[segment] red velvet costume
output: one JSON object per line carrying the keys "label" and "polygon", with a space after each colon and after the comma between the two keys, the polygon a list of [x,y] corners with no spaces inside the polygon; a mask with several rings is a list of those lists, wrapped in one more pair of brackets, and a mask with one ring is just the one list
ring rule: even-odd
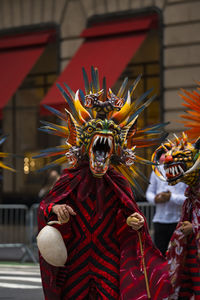
{"label": "red velvet costume", "polygon": [[[175,297],[171,299],[190,299],[191,295],[195,295],[195,300],[200,300],[200,182],[196,186],[192,187],[188,187],[185,194],[188,198],[185,200],[182,211],[182,216],[177,228],[172,237],[171,241],[167,255],[170,265],[170,271],[172,278],[173,283],[175,287],[176,291]],[[180,230],[181,222],[190,221],[193,226],[193,233],[186,237],[185,238],[183,234]]]}
{"label": "red velvet costume", "polygon": [[[51,214],[51,209],[54,204],[61,204],[65,203],[72,207],[76,213],[76,216],[71,216],[70,221],[66,224],[56,226],[60,231],[65,242],[68,252],[68,259],[66,263],[66,267],[59,268],[51,266],[40,257],[42,280],[46,300],[55,300],[106,299],[110,300],[115,299],[132,300],[137,299],[144,300],[148,299],[147,294],[140,249],[138,233],[126,224],[126,218],[134,212],[139,212],[138,208],[133,199],[132,192],[128,182],[123,176],[110,167],[106,174],[101,178],[96,178],[91,174],[88,163],[86,162],[73,169],[64,171],[63,175],[49,194],[41,203],[39,211],[39,229],[45,226],[48,220],[56,217]],[[166,262],[160,253],[153,245],[146,224],[140,230],[142,238],[145,262],[150,290],[151,295],[151,299],[158,300],[167,298],[171,292]]]}

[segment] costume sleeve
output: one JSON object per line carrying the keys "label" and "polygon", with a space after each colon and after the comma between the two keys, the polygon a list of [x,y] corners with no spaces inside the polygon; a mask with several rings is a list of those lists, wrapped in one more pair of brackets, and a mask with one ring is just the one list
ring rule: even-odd
{"label": "costume sleeve", "polygon": [[137,211],[131,210],[127,207],[123,205],[123,206],[120,207],[117,213],[116,219],[117,229],[117,234],[120,244],[122,244],[127,240],[130,238],[136,241],[138,238],[137,231],[128,226],[126,222],[127,217]]}
{"label": "costume sleeve", "polygon": [[62,176],[61,177],[50,191],[43,200],[40,205],[40,209],[42,209],[44,216],[47,222],[51,220],[57,220],[57,216],[53,213],[52,212],[52,207],[57,204],[65,204],[66,202],[67,197],[69,193],[66,192],[66,188],[67,184],[64,184],[67,182],[68,178],[68,177],[65,171],[64,171]]}
{"label": "costume sleeve", "polygon": [[150,183],[147,189],[146,193],[146,197],[147,201],[153,204],[155,203],[155,197],[157,193],[157,178],[153,171],[150,177]]}
{"label": "costume sleeve", "polygon": [[181,206],[185,200],[186,198],[184,194],[187,187],[184,183],[178,183],[176,186],[172,186],[170,190],[171,193],[170,202],[176,203],[174,204],[179,205]]}

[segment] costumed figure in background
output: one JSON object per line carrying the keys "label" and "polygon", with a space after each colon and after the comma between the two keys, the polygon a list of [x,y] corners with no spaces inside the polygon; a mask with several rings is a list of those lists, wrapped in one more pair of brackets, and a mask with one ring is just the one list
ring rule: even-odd
{"label": "costumed figure in background", "polygon": [[[145,219],[134,200],[129,182],[140,190],[135,178],[138,173],[143,177],[140,171],[136,168],[135,163],[151,163],[135,155],[135,147],[145,147],[156,144],[161,140],[161,134],[164,124],[158,124],[136,131],[136,124],[139,114],[153,101],[154,96],[142,104],[142,102],[152,90],[148,91],[137,100],[131,102],[131,97],[139,81],[140,75],[131,87],[127,89],[128,80],[126,77],[116,96],[110,89],[106,89],[105,78],[102,83],[104,88],[100,89],[97,69],[91,68],[91,84],[84,69],[85,95],[80,89],[75,93],[65,84],[65,89],[58,85],[61,92],[67,104],[66,115],[51,107],[45,106],[49,111],[53,113],[66,123],[66,126],[43,122],[42,131],[65,138],[66,144],[45,150],[35,157],[60,156],[46,167],[48,167],[63,163],[67,166],[61,177],[40,205],[38,219],[40,232],[38,238],[38,243],[40,251],[40,265],[45,298],[49,300],[65,299],[69,300],[88,299],[150,299],[158,300],[167,298],[171,292],[171,286],[168,276],[168,266],[158,249],[154,246],[150,237]],[[48,236],[46,250],[41,244],[40,234],[49,230],[48,221],[60,233],[63,240],[52,245]],[[64,257],[56,256],[58,263],[51,257],[48,264],[45,260],[46,256],[45,251],[53,252],[58,244],[67,248],[59,254],[64,253]],[[55,224],[57,219],[61,225]]]}
{"label": "costumed figure in background", "polygon": [[[179,183],[175,186],[171,186],[166,182],[161,181],[155,174],[152,170],[150,178],[150,183],[147,189],[146,194],[146,198],[148,202],[155,205],[155,213],[153,218],[154,230],[154,243],[164,256],[168,247],[169,242],[174,231],[180,219],[182,205],[186,199],[184,195],[187,185],[182,182]],[[164,160],[165,156],[164,153],[160,159],[161,165],[160,167],[162,172],[162,157]]]}
{"label": "costumed figure in background", "polygon": [[157,149],[153,155],[153,162],[157,162],[162,154],[165,153],[165,157],[164,164],[165,174],[161,174],[157,166],[153,167],[157,175],[163,180],[167,180],[168,184],[173,185],[177,184],[179,182],[184,182],[189,186],[186,190],[185,194],[186,198],[182,208],[182,216],[170,241],[167,253],[167,256],[170,267],[170,272],[171,280],[175,290],[175,294],[169,299],[191,299],[200,300],[200,136],[200,94],[196,91],[190,92],[183,90],[184,94],[180,96],[186,101],[182,104],[190,109],[183,117],[188,120],[184,122],[186,126],[190,128],[187,132],[188,136],[183,132],[181,139],[176,136],[174,141],[169,140]]}

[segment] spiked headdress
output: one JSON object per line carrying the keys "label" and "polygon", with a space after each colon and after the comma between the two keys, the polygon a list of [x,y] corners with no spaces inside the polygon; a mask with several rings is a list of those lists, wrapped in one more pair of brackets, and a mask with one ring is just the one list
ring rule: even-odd
{"label": "spiked headdress", "polygon": [[84,69],[83,68],[83,75],[85,86],[85,94],[82,90],[72,91],[68,85],[64,83],[64,89],[59,83],[57,85],[67,104],[66,114],[46,105],[45,108],[54,114],[63,121],[66,125],[59,125],[42,121],[43,126],[39,129],[44,132],[55,135],[65,139],[65,143],[57,147],[40,151],[40,154],[34,157],[58,157],[41,170],[60,164],[65,163],[66,168],[73,168],[82,160],[89,160],[90,169],[94,176],[99,177],[103,176],[107,170],[110,163],[127,178],[131,184],[141,190],[135,179],[136,175],[144,177],[134,163],[139,163],[152,164],[151,162],[136,155],[135,148],[146,147],[157,144],[167,136],[163,132],[163,127],[168,123],[162,124],[155,124],[142,129],[137,129],[137,120],[140,113],[154,100],[155,96],[145,100],[152,91],[152,88],[135,100],[131,99],[134,92],[141,77],[140,75],[128,89],[128,78],[125,78],[116,96],[109,87],[107,91],[105,78],[104,77],[102,89],[100,86],[98,72],[98,70],[91,67],[91,83]]}
{"label": "spiked headdress", "polygon": [[182,121],[187,128],[186,135],[183,131],[182,137],[178,137],[174,134],[175,139],[172,141],[169,140],[156,149],[152,157],[152,161],[155,163],[158,163],[159,159],[164,152],[165,154],[165,158],[164,162],[165,170],[165,176],[162,175],[158,166],[153,166],[154,171],[158,177],[162,180],[167,181],[171,184],[175,184],[181,180],[189,185],[195,185],[199,179],[200,165],[200,95],[198,91],[200,91],[200,87],[197,87],[197,91],[195,90],[191,92],[182,89],[182,93],[179,94],[185,102],[181,104],[189,109],[181,117],[186,120]]}

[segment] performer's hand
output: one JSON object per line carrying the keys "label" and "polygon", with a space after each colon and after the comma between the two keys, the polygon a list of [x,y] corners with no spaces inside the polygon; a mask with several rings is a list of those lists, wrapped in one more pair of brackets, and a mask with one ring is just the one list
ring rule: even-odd
{"label": "performer's hand", "polygon": [[52,208],[53,214],[54,212],[57,216],[59,222],[60,221],[62,223],[67,223],[69,221],[70,217],[70,215],[76,215],[76,214],[73,209],[69,206],[65,204],[60,204],[62,205],[56,204],[58,205],[54,205]]}
{"label": "performer's hand", "polygon": [[132,214],[127,218],[127,224],[135,230],[139,230],[144,224],[144,218],[138,213],[136,212]]}
{"label": "performer's hand", "polygon": [[192,223],[188,221],[185,221],[181,223],[181,225],[180,229],[184,235],[185,236],[186,236],[192,233],[193,231]]}
{"label": "performer's hand", "polygon": [[155,198],[155,203],[164,203],[170,200],[171,194],[171,192],[169,191],[165,192],[162,192],[156,195]]}

